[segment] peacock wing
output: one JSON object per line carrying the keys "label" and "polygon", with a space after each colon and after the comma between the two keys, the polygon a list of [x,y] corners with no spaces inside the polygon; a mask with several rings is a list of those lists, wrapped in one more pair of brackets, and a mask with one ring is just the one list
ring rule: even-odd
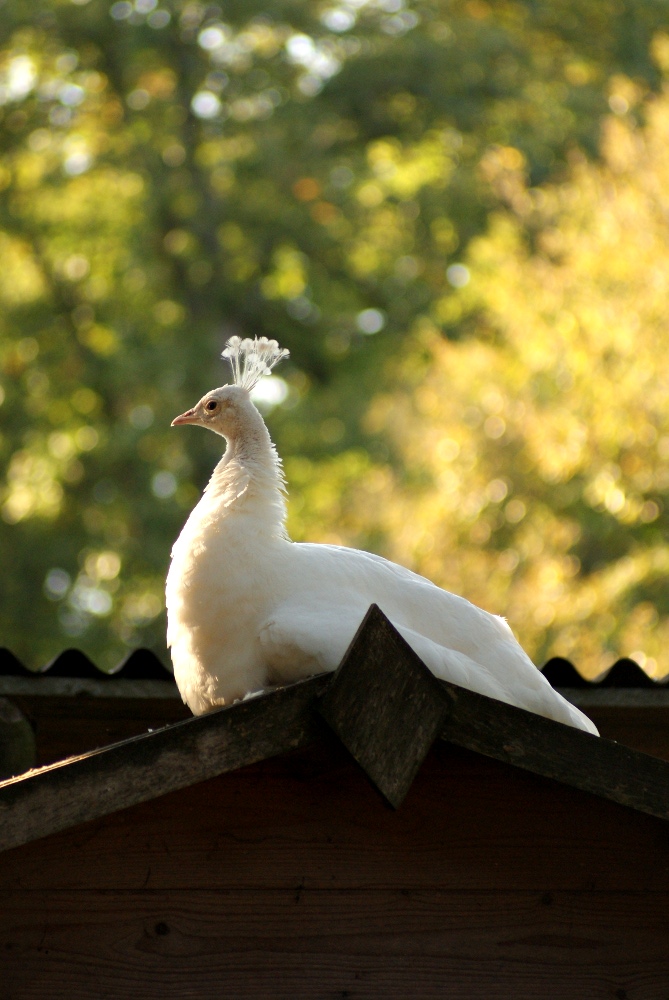
{"label": "peacock wing", "polygon": [[288,683],[317,673],[335,670],[341,661],[367,609],[355,609],[347,607],[315,606],[305,607],[287,603],[273,611],[260,628],[258,638],[271,683]]}

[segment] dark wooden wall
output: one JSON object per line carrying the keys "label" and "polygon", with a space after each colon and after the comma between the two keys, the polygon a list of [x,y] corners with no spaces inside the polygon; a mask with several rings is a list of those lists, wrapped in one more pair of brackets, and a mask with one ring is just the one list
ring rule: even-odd
{"label": "dark wooden wall", "polygon": [[136,1000],[219,1000],[375,998],[478,1000],[667,1000],[669,996],[669,826],[665,823],[441,743],[429,755],[401,810],[392,813],[335,741],[239,771],[0,855],[0,995],[9,1000]]}
{"label": "dark wooden wall", "polygon": [[[35,730],[37,750],[36,766],[40,766],[97,748],[190,717],[191,713],[178,696],[171,698],[143,697],[109,697],[81,694],[76,696],[11,694],[9,698],[31,722]],[[669,705],[656,707],[604,706],[585,707],[584,711],[596,722],[602,735],[636,749],[669,760]]]}
{"label": "dark wooden wall", "polygon": [[583,710],[597,725],[602,736],[646,753],[669,760],[669,706],[607,706],[583,706]]}
{"label": "dark wooden wall", "polygon": [[191,717],[192,713],[179,698],[136,698],[91,696],[84,693],[76,696],[12,694],[9,698],[31,722],[35,731],[37,754],[36,766],[47,764],[100,747]]}

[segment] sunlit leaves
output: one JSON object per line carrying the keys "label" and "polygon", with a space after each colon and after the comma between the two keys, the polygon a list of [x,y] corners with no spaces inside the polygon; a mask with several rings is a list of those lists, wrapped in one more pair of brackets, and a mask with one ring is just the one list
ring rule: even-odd
{"label": "sunlit leaves", "polygon": [[307,279],[304,256],[294,248],[288,245],[282,245],[277,248],[273,256],[273,267],[269,274],[264,278],[261,284],[263,294],[270,299],[278,298],[292,300],[298,298],[305,290],[307,283]]}
{"label": "sunlit leaves", "polygon": [[[624,529],[646,546],[661,522],[668,433],[657,428],[664,401],[651,351],[638,350],[640,337],[664,323],[666,290],[660,235],[650,225],[642,250],[638,200],[664,197],[654,166],[668,138],[660,107],[645,99],[660,78],[647,50],[663,13],[647,0],[620,18],[614,0],[541,4],[383,0],[219,6],[185,0],[89,3],[15,0],[3,7],[5,34],[0,50],[0,347],[2,556],[16,568],[3,594],[2,641],[36,665],[73,637],[109,666],[129,644],[162,644],[161,594],[169,547],[221,449],[211,437],[169,431],[169,419],[227,376],[215,359],[230,333],[272,335],[291,348],[291,364],[264,401],[280,451],[288,457],[296,535],[361,542],[421,567],[437,579],[508,612],[535,646],[560,617],[550,594],[575,595],[571,616],[586,628],[599,591],[572,585],[610,543],[601,526]],[[645,411],[617,419],[603,396],[580,405],[595,356],[624,398],[628,378],[637,382]],[[602,113],[614,116],[606,130],[607,186],[578,163],[578,146],[594,155]],[[639,631],[659,603],[647,571],[628,619]],[[634,283],[643,289],[643,309],[635,314],[626,256],[609,251],[630,232],[637,247]],[[642,112],[654,122],[642,139],[625,118]],[[387,372],[395,358],[410,393],[398,392]],[[549,175],[563,176],[569,160],[574,182],[562,188],[543,184]],[[658,66],[665,62],[666,35],[651,43]],[[527,578],[532,611],[515,614]],[[453,354],[441,353],[443,336],[460,341]],[[586,275],[578,287],[564,275]]]}
{"label": "sunlit leaves", "polygon": [[[528,192],[520,175],[504,183],[515,213],[494,217],[488,235],[473,242],[466,259],[472,281],[461,288],[462,308],[479,316],[478,339],[449,345],[423,325],[416,336],[415,351],[430,350],[431,361],[404,391],[378,398],[369,411],[369,429],[394,436],[410,477],[381,502],[389,552],[491,609],[507,614],[528,649],[541,659],[550,653],[571,656],[593,674],[606,667],[615,656],[634,653],[650,670],[668,671],[663,651],[669,631],[669,596],[662,582],[669,553],[662,528],[669,495],[669,383],[661,359],[666,352],[669,311],[667,287],[669,233],[664,192],[669,189],[664,140],[669,119],[669,102],[665,97],[650,104],[645,131],[621,120],[606,123],[603,167],[578,163],[569,184]],[[527,243],[528,220],[532,227],[535,251]]]}

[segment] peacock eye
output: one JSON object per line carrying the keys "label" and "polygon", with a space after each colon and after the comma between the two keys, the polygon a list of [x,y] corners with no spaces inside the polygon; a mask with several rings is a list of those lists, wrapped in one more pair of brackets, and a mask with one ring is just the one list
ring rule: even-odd
{"label": "peacock eye", "polygon": [[207,411],[212,412],[216,410],[218,406],[218,402],[214,400],[210,400],[206,405],[205,407]]}

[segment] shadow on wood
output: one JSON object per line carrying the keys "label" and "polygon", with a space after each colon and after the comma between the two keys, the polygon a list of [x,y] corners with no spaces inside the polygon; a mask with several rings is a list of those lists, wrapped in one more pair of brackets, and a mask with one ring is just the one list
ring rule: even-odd
{"label": "shadow on wood", "polygon": [[454,744],[664,819],[669,818],[669,766],[667,762],[435,679],[375,605],[371,606],[337,674],[322,675],[147,734],[31,772],[0,784],[0,849],[6,849],[239,768],[322,740],[321,712],[389,802],[399,804],[436,735]]}

